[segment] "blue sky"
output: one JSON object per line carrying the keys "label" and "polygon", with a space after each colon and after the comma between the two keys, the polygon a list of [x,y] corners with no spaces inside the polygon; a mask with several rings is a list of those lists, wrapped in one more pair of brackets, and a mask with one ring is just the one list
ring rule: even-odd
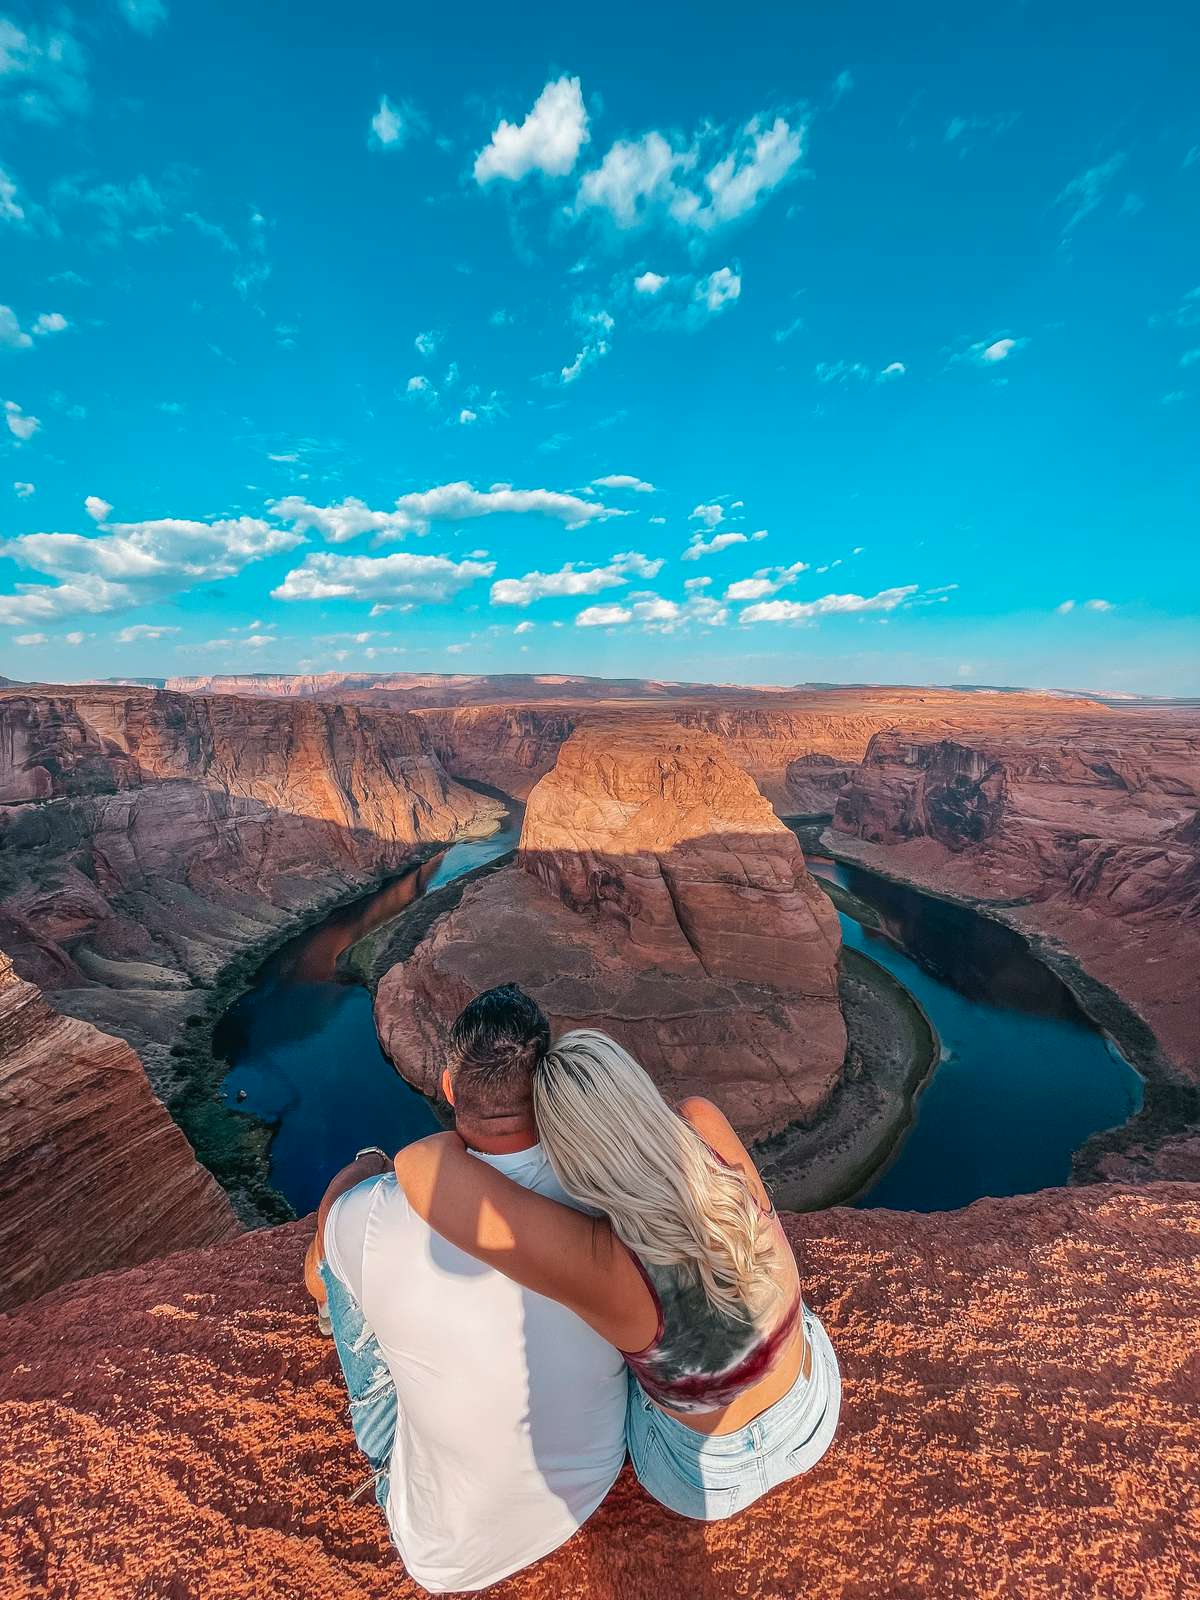
{"label": "blue sky", "polygon": [[0,6],[0,671],[22,679],[254,670],[571,671],[737,681],[986,682],[1200,693],[1200,103],[1195,93],[1200,25],[1191,6],[880,5],[449,8],[133,0],[3,11]]}

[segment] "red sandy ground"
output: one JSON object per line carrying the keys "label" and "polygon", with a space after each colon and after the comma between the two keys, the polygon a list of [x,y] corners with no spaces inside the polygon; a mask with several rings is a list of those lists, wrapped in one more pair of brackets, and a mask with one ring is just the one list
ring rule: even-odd
{"label": "red sandy ground", "polygon": [[[830,1454],[810,1475],[778,1490],[733,1522],[704,1527],[674,1517],[649,1501],[626,1469],[606,1504],[563,1550],[491,1592],[495,1600],[673,1600],[677,1597],[988,1600],[1182,1599],[1200,1592],[1200,1185],[1055,1191],[933,1216],[841,1210],[787,1219],[811,1301],[828,1325],[844,1367],[844,1422]],[[408,1600],[422,1593],[405,1576],[375,1505],[346,1499],[361,1478],[332,1347],[318,1337],[298,1276],[309,1224],[300,1223],[63,1288],[0,1321],[0,1593],[4,1600],[201,1600]]]}

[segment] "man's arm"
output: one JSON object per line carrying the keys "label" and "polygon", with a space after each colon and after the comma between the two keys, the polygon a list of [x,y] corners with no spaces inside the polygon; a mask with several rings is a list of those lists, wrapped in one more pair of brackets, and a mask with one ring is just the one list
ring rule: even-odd
{"label": "man's arm", "polygon": [[392,1172],[392,1161],[377,1150],[364,1150],[354,1160],[335,1175],[328,1186],[318,1208],[315,1233],[307,1248],[304,1264],[304,1276],[307,1289],[320,1306],[326,1299],[325,1287],[318,1270],[324,1258],[324,1238],[326,1221],[334,1202],[343,1194],[365,1179]]}

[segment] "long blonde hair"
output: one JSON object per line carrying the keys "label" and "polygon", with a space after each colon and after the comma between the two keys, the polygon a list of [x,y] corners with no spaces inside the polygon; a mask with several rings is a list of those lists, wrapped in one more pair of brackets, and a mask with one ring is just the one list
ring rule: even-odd
{"label": "long blonde hair", "polygon": [[722,1166],[691,1125],[668,1105],[646,1072],[619,1044],[598,1030],[582,1029],[565,1033],[541,1060],[533,1075],[533,1105],[540,1138],[561,1185],[575,1200],[606,1213],[617,1236],[647,1264],[691,1268],[711,1305],[731,1318],[758,1323],[784,1293],[772,1268],[775,1249],[773,1230],[741,1172]]}

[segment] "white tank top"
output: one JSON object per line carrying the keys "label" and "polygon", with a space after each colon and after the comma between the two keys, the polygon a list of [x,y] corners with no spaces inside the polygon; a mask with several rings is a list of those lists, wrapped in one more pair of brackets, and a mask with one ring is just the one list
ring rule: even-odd
{"label": "white tank top", "polygon": [[[362,1309],[395,1381],[399,1422],[391,1460],[387,1511],[392,1537],[412,1578],[433,1592],[482,1589],[561,1546],[600,1504],[624,1463],[627,1381],[622,1357],[571,1311],[514,1283],[440,1237],[413,1212],[394,1177],[386,1176],[360,1184],[336,1201],[326,1223],[326,1262]],[[508,1155],[478,1157],[529,1189],[568,1203],[540,1146]]]}

